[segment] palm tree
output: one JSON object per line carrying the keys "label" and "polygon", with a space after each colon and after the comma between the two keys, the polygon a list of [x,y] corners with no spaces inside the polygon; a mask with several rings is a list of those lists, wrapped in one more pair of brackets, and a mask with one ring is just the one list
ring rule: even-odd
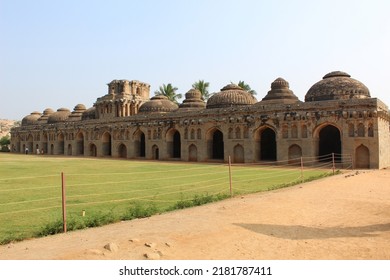
{"label": "palm tree", "polygon": [[155,91],[155,95],[162,95],[166,96],[169,100],[178,104],[178,99],[182,98],[182,94],[178,94],[175,92],[179,89],[177,87],[173,87],[171,83],[166,84],[168,85],[163,84],[163,85],[159,87],[159,91]]}
{"label": "palm tree", "polygon": [[208,90],[209,86],[209,83],[204,81],[205,80],[200,80],[196,82],[192,85],[193,90],[194,89],[198,89],[201,93],[201,95],[202,99],[206,101],[210,96],[211,95]]}
{"label": "palm tree", "polygon": [[242,89],[246,91],[252,95],[256,95],[257,94],[255,90],[252,90],[250,86],[243,81],[239,81],[238,86],[242,88]]}

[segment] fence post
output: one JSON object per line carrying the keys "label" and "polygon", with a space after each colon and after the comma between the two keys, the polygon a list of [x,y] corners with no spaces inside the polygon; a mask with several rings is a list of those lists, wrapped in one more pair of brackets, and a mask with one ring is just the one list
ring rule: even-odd
{"label": "fence post", "polygon": [[333,152],[332,154],[332,164],[333,176],[335,173],[335,157]]}
{"label": "fence post", "polygon": [[300,158],[301,162],[301,181],[303,184],[304,180],[303,167],[303,157]]}
{"label": "fence post", "polygon": [[65,233],[67,232],[66,217],[66,198],[65,181],[65,177],[63,172],[61,172],[62,190],[62,208],[63,226],[63,232]]}
{"label": "fence post", "polygon": [[229,178],[230,190],[230,194],[231,198],[233,196],[232,189],[232,181],[231,166],[231,158],[229,155],[228,159],[229,167]]}

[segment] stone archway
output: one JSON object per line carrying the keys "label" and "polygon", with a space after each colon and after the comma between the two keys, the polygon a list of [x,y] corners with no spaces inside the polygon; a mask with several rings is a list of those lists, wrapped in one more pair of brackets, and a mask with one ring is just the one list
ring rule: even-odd
{"label": "stone archway", "polygon": [[260,160],[265,161],[276,161],[277,157],[276,138],[276,134],[274,130],[268,127],[260,131]]}
{"label": "stone archway", "polygon": [[294,144],[289,147],[288,154],[289,163],[295,164],[299,164],[301,160],[300,159],[302,156],[302,150],[300,146],[296,144]]}
{"label": "stone archway", "polygon": [[193,144],[192,143],[189,147],[189,159],[187,160],[191,161],[195,161],[195,163],[198,159],[197,158],[197,147]]}
{"label": "stone archway", "polygon": [[245,159],[244,153],[244,149],[242,145],[238,144],[234,147],[233,155],[234,153],[233,162],[236,163],[244,163]]}
{"label": "stone archway", "polygon": [[153,145],[152,150],[152,156],[154,160],[158,160],[159,158],[159,149],[157,145]]}
{"label": "stone archway", "polygon": [[102,136],[102,155],[105,156],[110,156],[112,155],[111,150],[111,134],[109,132],[105,132]]}
{"label": "stone archway", "polygon": [[89,147],[89,155],[95,157],[97,156],[97,148],[95,144],[90,144]]}
{"label": "stone archway", "polygon": [[78,132],[80,133],[77,133],[76,138],[76,155],[84,155],[84,134],[82,132]]}
{"label": "stone archway", "polygon": [[70,144],[68,144],[67,151],[68,156],[71,156],[72,154],[72,145]]}
{"label": "stone archway", "polygon": [[64,137],[63,133],[59,133],[61,134],[58,134],[57,139],[57,149],[56,154],[61,155],[65,153],[65,146],[64,146],[65,144]]}
{"label": "stone archway", "polygon": [[134,135],[134,145],[135,157],[145,157],[146,155],[146,146],[145,135],[142,131],[138,130]]}
{"label": "stone archway", "polygon": [[365,169],[369,169],[370,167],[370,154],[369,150],[366,146],[362,145],[361,145],[357,147],[355,151],[355,168]]}
{"label": "stone archway", "polygon": [[118,156],[121,158],[127,158],[127,149],[126,145],[125,145],[122,143],[121,143],[118,148]]}
{"label": "stone archway", "polygon": [[223,134],[220,130],[216,129],[212,134],[211,153],[211,159],[215,159],[222,160],[224,159],[224,147]]}
{"label": "stone archway", "polygon": [[319,142],[318,157],[320,161],[331,161],[332,159],[331,153],[335,154],[335,160],[339,162],[341,161],[341,154],[342,150],[341,147],[341,137],[340,130],[336,127],[332,125],[325,125],[319,132]]}
{"label": "stone archway", "polygon": [[166,135],[167,147],[168,157],[172,158],[176,158],[180,159],[181,157],[181,137],[180,132],[175,129],[170,129]]}

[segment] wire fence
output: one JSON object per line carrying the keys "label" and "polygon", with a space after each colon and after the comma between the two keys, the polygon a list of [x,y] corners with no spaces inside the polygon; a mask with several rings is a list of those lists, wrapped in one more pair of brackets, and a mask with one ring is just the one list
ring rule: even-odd
{"label": "wire fence", "polygon": [[[302,182],[335,173],[337,169],[352,169],[353,164],[351,155],[332,154],[320,157],[303,157],[281,161],[241,164],[204,164],[168,164],[161,166],[160,170],[129,170],[129,172],[105,172],[101,170],[94,172],[85,173],[81,172],[64,174],[64,188],[66,185],[66,211],[70,216],[91,215],[104,211],[124,212],[133,202],[151,203],[155,204],[163,211],[180,201],[191,201],[197,196],[216,196],[220,195],[225,197],[269,190]],[[3,235],[9,235],[14,231],[19,231],[22,235],[26,232],[33,231],[50,221],[58,219],[63,211],[63,202],[60,175],[44,175],[7,178],[0,178],[0,242]]]}

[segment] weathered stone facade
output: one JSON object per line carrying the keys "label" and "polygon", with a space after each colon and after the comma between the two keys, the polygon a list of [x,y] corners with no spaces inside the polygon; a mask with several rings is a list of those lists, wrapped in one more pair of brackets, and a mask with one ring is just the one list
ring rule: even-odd
{"label": "weathered stone facade", "polygon": [[149,97],[150,85],[136,81],[115,80],[108,84],[108,94],[98,99],[92,108],[87,109],[81,104],[76,105],[73,111],[63,108],[57,110],[45,109],[43,113],[34,112],[22,120],[22,126],[11,130],[11,147],[15,153],[24,153],[27,147],[30,153],[35,153],[38,149],[52,155],[88,156],[142,159],[194,161],[227,161],[229,156],[235,163],[250,163],[264,161],[294,161],[302,156],[320,159],[325,155],[334,153],[339,157],[352,155],[355,168],[382,168],[390,166],[390,151],[389,114],[388,107],[378,99],[371,98],[367,87],[344,72],[330,72],[320,81],[311,87],[305,97],[305,102],[300,101],[289,88],[288,82],[281,78],[275,79],[267,95],[259,102],[251,95],[232,84],[226,86],[212,96],[206,103],[202,99],[199,91],[191,89],[186,94],[186,99],[178,106],[162,96]]}

